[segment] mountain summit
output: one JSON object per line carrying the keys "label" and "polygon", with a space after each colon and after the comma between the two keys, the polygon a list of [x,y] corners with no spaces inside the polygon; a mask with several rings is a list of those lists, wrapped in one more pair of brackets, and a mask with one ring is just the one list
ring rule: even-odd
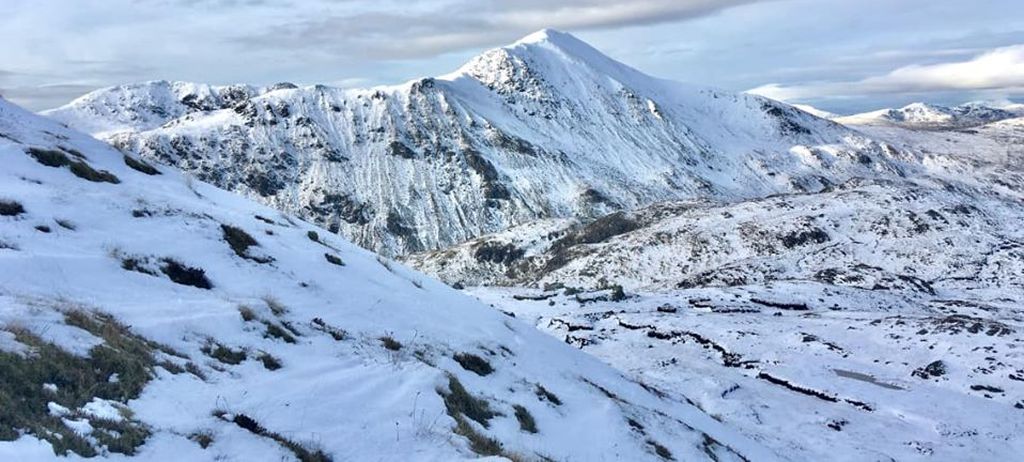
{"label": "mountain summit", "polygon": [[645,77],[638,71],[632,68],[612,59],[590,45],[571,34],[553,29],[544,29],[526,36],[504,49],[509,50],[523,49],[530,50],[541,48],[555,52],[563,58],[568,59],[577,64],[584,64],[598,71],[613,76],[621,77],[628,74],[636,78],[641,78]]}
{"label": "mountain summit", "polygon": [[104,138],[124,151],[178,167],[202,179],[307,218],[366,247],[393,255],[440,248],[539,218],[577,216],[594,217],[667,199],[733,200],[782,193],[820,190],[854,177],[900,175],[915,159],[840,126],[766,98],[686,85],[649,77],[604,55],[569,34],[545,29],[508,46],[485,51],[450,75],[415,80],[396,86],[346,90],[322,86],[227,87],[161,82],[101,89],[46,115]]}

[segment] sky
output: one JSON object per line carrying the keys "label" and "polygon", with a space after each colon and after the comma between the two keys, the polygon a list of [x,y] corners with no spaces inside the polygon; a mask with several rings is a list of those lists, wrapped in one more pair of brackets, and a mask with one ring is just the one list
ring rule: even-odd
{"label": "sky", "polygon": [[544,27],[569,32],[616,59],[654,76],[735,91],[749,91],[789,102],[809,104],[831,112],[847,114],[921,101],[950,105],[973,100],[1024,100],[1024,0],[420,0],[0,0],[0,95],[36,111],[56,107],[96,88],[146,80],[182,80],[216,84],[247,83],[261,85],[283,82],[357,87],[404,82],[418,77],[446,74],[482,50],[507,44]]}

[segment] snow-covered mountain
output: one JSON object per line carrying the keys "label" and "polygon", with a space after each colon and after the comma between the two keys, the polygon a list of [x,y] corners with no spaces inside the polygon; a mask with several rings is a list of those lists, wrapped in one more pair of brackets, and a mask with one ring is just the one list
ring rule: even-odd
{"label": "snow-covered mountain", "polygon": [[916,152],[925,159],[925,163],[934,166],[948,167],[960,163],[958,178],[968,178],[992,174],[999,175],[1000,170],[1021,171],[1024,167],[1024,105],[1008,102],[972,102],[961,106],[989,107],[1011,114],[1011,117],[980,124],[972,123],[965,127],[960,124],[931,126],[924,128],[888,123],[873,123],[855,119],[845,121],[851,127],[871,138],[883,141],[899,150]]}
{"label": "snow-covered mountain", "polygon": [[200,179],[242,193],[336,231],[365,247],[391,253],[438,249],[540,218],[595,217],[660,201],[699,198],[732,200],[764,197],[772,194],[819,190],[858,176],[897,176],[916,159],[846,128],[766,98],[691,86],[650,77],[609,58],[568,34],[547,30],[529,36],[512,45],[487,51],[451,74],[388,87],[348,90],[320,86],[264,90],[241,86],[224,88],[161,82],[100,90],[46,115],[100,135],[124,151],[181,168]]}
{"label": "snow-covered mountain", "polygon": [[943,130],[974,127],[1024,115],[1016,105],[1003,108],[981,102],[974,102],[950,107],[924,103],[913,103],[898,109],[885,109],[854,115],[833,117],[835,121],[849,126],[873,125],[894,126],[913,129]]}
{"label": "snow-covered mountain", "polygon": [[778,456],[690,404],[683,390],[660,390],[631,380],[598,361],[433,280],[333,236],[325,230],[185,176],[170,167],[155,166],[0,100],[0,343],[0,460],[52,460],[55,453],[83,457],[135,455],[145,460],[459,460],[491,455],[513,460],[774,460]]}
{"label": "snow-covered mountain", "polygon": [[114,136],[118,133],[155,129],[173,120],[192,114],[199,114],[221,109],[228,109],[266,92],[283,88],[296,88],[290,84],[279,84],[265,89],[246,85],[216,86],[183,82],[158,81],[114,87],[84,95],[69,105],[74,111],[54,111],[54,116],[77,129],[101,138]]}
{"label": "snow-covered mountain", "polygon": [[811,280],[861,288],[933,294],[944,289],[1004,295],[1024,288],[1024,262],[1021,255],[1024,235],[1017,225],[1024,217],[1024,173],[1005,172],[987,177],[979,172],[979,182],[961,182],[937,178],[896,181],[855,180],[822,193],[785,195],[726,204],[699,202],[667,202],[628,212],[617,212],[596,220],[548,220],[517,227],[447,249],[408,256],[408,263],[454,284],[469,285],[536,286],[560,284],[591,289],[619,285],[631,290],[662,290],[666,288],[766,284],[781,280]]}

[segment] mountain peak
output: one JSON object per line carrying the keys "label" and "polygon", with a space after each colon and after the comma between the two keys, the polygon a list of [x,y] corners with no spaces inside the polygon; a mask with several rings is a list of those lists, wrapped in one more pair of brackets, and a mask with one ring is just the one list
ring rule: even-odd
{"label": "mountain peak", "polygon": [[595,67],[626,67],[625,65],[611,58],[589,44],[569,33],[553,29],[546,28],[525,36],[512,44],[503,48],[509,50],[521,49],[534,50],[538,48],[553,50],[562,56],[586,63]]}
{"label": "mountain peak", "polygon": [[523,44],[549,44],[561,47],[570,47],[582,45],[589,46],[584,42],[573,35],[569,33],[554,29],[548,28],[544,28],[523,37],[515,42],[514,45]]}
{"label": "mountain peak", "polygon": [[460,76],[470,76],[490,86],[535,80],[535,77],[546,76],[551,80],[567,81],[567,76],[579,76],[585,74],[600,81],[610,78],[620,82],[646,83],[650,77],[608,56],[571,34],[553,29],[543,29],[526,36],[508,45],[488,50],[473,58],[455,72],[440,78],[456,78]]}
{"label": "mountain peak", "polygon": [[941,111],[947,108],[934,104],[922,102],[912,102],[899,109],[904,111],[911,110],[926,110]]}

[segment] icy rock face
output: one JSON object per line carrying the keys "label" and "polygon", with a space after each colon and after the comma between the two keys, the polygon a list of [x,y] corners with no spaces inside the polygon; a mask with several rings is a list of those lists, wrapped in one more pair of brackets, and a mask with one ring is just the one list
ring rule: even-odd
{"label": "icy rock face", "polygon": [[[202,179],[313,221],[365,247],[392,254],[437,249],[539,218],[594,217],[659,201],[690,198],[749,199],[780,193],[819,190],[854,176],[898,176],[914,159],[839,125],[762,97],[739,95],[652,78],[611,59],[568,34],[543,30],[512,45],[484,52],[452,74],[391,86],[351,91],[321,86],[280,89],[230,101],[210,96],[209,109],[198,110],[175,103],[167,118],[143,117],[127,131],[98,130],[83,120],[98,118],[132,126],[136,105],[120,102],[153,99],[154,87],[140,86],[104,90],[47,114],[99,135],[126,151],[176,166]],[[114,99],[125,92],[136,96]]]}

